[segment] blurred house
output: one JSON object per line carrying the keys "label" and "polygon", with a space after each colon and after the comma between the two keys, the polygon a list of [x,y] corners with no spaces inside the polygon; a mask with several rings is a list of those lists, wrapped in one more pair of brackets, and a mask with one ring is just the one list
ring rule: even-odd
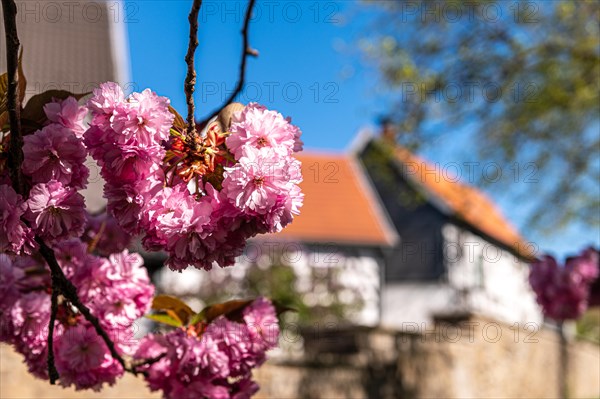
{"label": "blurred house", "polygon": [[[302,153],[305,200],[302,214],[279,235],[257,237],[256,242],[281,244],[279,249],[289,252],[300,245],[299,256],[290,260],[298,270],[316,267],[336,267],[342,269],[343,285],[362,293],[363,309],[353,320],[361,324],[413,328],[412,324],[430,321],[438,315],[471,312],[510,322],[541,321],[540,316],[526,282],[527,268],[524,261],[530,256],[525,243],[486,197],[475,189],[454,181],[408,151],[362,134],[348,154]],[[19,35],[24,48],[23,63],[28,82],[27,97],[52,88],[87,93],[100,82],[116,81],[130,89],[128,55],[123,2],[100,2],[84,0],[76,3],[17,1]],[[92,211],[103,207],[102,182],[93,162],[89,162],[90,184],[85,193],[88,206]],[[0,57],[0,70],[6,70],[5,57]],[[5,49],[4,36],[0,34],[0,48]],[[195,280],[189,279],[190,288],[197,286]]]}
{"label": "blurred house", "polygon": [[365,269],[377,267],[379,271],[367,273],[358,277],[363,288],[377,287],[377,295],[373,296],[356,322],[414,331],[440,317],[466,317],[476,315],[510,323],[542,322],[542,316],[527,281],[528,271],[527,260],[532,258],[531,249],[490,200],[481,191],[460,182],[396,144],[363,131],[357,139],[349,153],[344,155],[305,152],[298,155],[303,164],[305,203],[300,216],[280,234],[261,238],[281,244],[295,242],[303,244],[305,258],[328,254],[330,260],[351,258]]}

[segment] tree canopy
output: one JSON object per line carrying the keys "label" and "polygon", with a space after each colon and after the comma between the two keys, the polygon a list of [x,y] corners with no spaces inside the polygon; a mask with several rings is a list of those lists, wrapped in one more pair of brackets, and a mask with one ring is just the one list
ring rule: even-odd
{"label": "tree canopy", "polygon": [[[368,56],[375,61],[394,100],[387,117],[397,126],[399,142],[412,148],[429,143],[438,135],[450,129],[468,125],[474,127],[473,145],[479,158],[508,168],[512,165],[534,165],[541,184],[527,187],[520,193],[530,196],[533,190],[540,203],[528,216],[528,226],[545,231],[570,221],[596,227],[600,222],[600,195],[597,182],[600,178],[600,136],[599,132],[600,90],[600,3],[596,1],[554,1],[550,2],[473,0],[451,0],[447,1],[374,1],[368,3],[382,11],[377,32],[365,38],[362,44]],[[509,185],[515,179],[503,179]],[[507,185],[495,185],[504,191]]]}

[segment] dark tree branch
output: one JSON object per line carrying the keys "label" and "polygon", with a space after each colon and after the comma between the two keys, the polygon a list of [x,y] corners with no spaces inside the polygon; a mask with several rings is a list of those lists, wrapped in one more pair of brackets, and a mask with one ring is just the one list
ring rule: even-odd
{"label": "dark tree branch", "polygon": [[194,57],[196,49],[198,45],[197,33],[198,29],[198,15],[202,4],[202,0],[193,0],[193,4],[188,18],[190,26],[189,35],[189,41],[187,53],[185,57],[185,61],[187,65],[187,73],[184,86],[188,111],[187,120],[187,135],[193,142],[196,138],[195,118],[194,117],[195,109],[193,95],[195,89],[196,79],[196,73],[194,65]]}
{"label": "dark tree branch", "polygon": [[54,329],[57,316],[58,308],[58,294],[57,285],[53,273],[52,278],[51,309],[51,313],[50,317],[48,333],[48,339],[47,362],[48,374],[51,386],[55,384],[59,377],[59,374],[56,368],[54,360]]}
{"label": "dark tree branch", "polygon": [[17,7],[14,0],[2,0],[2,4],[6,44],[6,52],[8,79],[8,93],[7,103],[9,116],[10,130],[10,136],[8,156],[7,162],[13,187],[17,193],[22,195],[24,191],[23,177],[20,167],[24,158],[22,148],[23,144],[20,115],[21,107],[19,100],[18,90],[19,86],[18,71],[20,43],[18,37],[16,22]]}
{"label": "dark tree branch", "polygon": [[249,0],[245,16],[243,27],[241,32],[243,39],[241,57],[241,63],[239,69],[239,74],[238,81],[234,90],[222,105],[211,113],[208,117],[201,121],[198,125],[203,125],[205,124],[219,113],[221,109],[233,102],[236,97],[242,90],[244,86],[248,56],[258,57],[258,52],[249,46],[249,26],[252,13],[256,0]]}
{"label": "dark tree branch", "polygon": [[[14,0],[2,0],[2,6],[7,47],[6,52],[8,68],[8,86],[7,99],[10,129],[10,144],[8,150],[8,167],[13,187],[17,193],[25,197],[27,196],[22,173],[21,166],[24,157],[22,149],[23,145],[20,116],[21,105],[18,93],[18,75],[20,43],[18,37],[16,25],[17,8]],[[85,319],[93,325],[97,333],[105,342],[113,358],[117,360],[127,372],[137,374],[135,367],[131,365],[131,361],[125,360],[118,352],[114,343],[102,327],[98,318],[93,315],[90,310],[79,298],[75,287],[64,274],[56,259],[54,252],[40,237],[36,236],[35,239],[39,246],[39,252],[50,268],[52,285],[51,310],[48,337],[48,371],[50,381],[53,385],[59,376],[54,363],[53,343],[54,327],[57,318],[58,298],[60,294],[68,301],[83,315]]]}
{"label": "dark tree branch", "polygon": [[131,367],[130,362],[125,360],[118,352],[114,343],[101,325],[97,317],[93,315],[88,307],[82,303],[78,296],[76,288],[68,279],[65,275],[57,261],[53,250],[45,244],[43,240],[36,236],[36,241],[39,246],[39,252],[42,256],[50,268],[53,281],[53,294],[55,290],[61,294],[83,315],[86,320],[92,324],[96,332],[103,340],[107,346],[112,357],[120,363],[124,370],[136,374],[136,371]]}

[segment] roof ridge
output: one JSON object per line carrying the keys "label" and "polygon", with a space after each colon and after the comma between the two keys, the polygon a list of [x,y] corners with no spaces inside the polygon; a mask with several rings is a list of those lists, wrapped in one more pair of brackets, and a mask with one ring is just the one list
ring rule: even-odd
{"label": "roof ridge", "polygon": [[[422,157],[415,154],[407,148],[399,144],[393,144],[392,153],[395,161],[411,167],[413,171],[408,171],[406,167],[400,167],[400,171],[404,177],[415,185],[417,189],[424,192],[428,200],[442,212],[464,221],[468,225],[502,244],[524,258],[532,257],[525,240],[515,226],[507,219],[502,210],[486,192],[475,186],[461,180],[448,179],[440,169],[437,163],[433,163]],[[381,139],[375,138],[380,146],[382,143]],[[435,179],[426,177],[435,173]],[[426,171],[422,171],[425,164]]]}

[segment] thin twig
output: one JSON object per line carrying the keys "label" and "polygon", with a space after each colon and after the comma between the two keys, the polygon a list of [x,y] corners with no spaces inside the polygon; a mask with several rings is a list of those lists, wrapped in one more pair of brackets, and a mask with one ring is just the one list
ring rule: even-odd
{"label": "thin twig", "polygon": [[76,288],[68,279],[65,275],[57,261],[53,250],[45,244],[43,240],[36,236],[36,241],[39,246],[39,251],[42,256],[50,268],[52,274],[52,278],[56,280],[57,286],[59,290],[72,305],[83,315],[86,320],[90,322],[95,329],[96,333],[101,337],[107,346],[112,357],[118,361],[125,371],[136,373],[131,367],[129,363],[118,352],[113,342],[101,325],[97,317],[93,315],[88,307],[82,303],[78,296]]}
{"label": "thin twig", "polygon": [[54,385],[59,378],[59,374],[56,368],[54,361],[54,334],[55,322],[57,317],[58,307],[58,285],[54,278],[52,280],[51,307],[50,321],[49,323],[48,336],[47,365],[50,384]]}
{"label": "thin twig", "polygon": [[222,105],[211,113],[208,117],[201,121],[198,125],[204,125],[214,117],[225,107],[234,101],[236,97],[242,90],[245,84],[245,79],[248,56],[258,57],[258,52],[254,49],[250,47],[249,40],[249,26],[252,13],[256,0],[249,0],[241,33],[243,38],[242,43],[241,61],[239,69],[239,74],[238,81],[234,90]]}
{"label": "thin twig", "polygon": [[193,4],[188,18],[190,26],[189,35],[189,41],[187,53],[185,57],[185,61],[187,65],[187,73],[185,81],[184,88],[188,110],[187,121],[187,134],[190,140],[194,141],[196,137],[195,119],[194,118],[195,109],[193,95],[195,89],[196,79],[196,73],[194,65],[194,57],[196,49],[198,45],[197,33],[198,29],[198,15],[202,4],[202,0],[193,0]]}
{"label": "thin twig", "polygon": [[17,8],[16,4],[14,0],[2,0],[2,4],[6,44],[6,52],[8,79],[7,103],[9,116],[10,132],[10,137],[7,164],[13,186],[16,192],[22,195],[24,191],[23,177],[21,170],[24,155],[22,150],[23,144],[20,115],[21,107],[18,91],[19,84],[18,73],[19,55],[20,43],[18,37],[16,22]]}

